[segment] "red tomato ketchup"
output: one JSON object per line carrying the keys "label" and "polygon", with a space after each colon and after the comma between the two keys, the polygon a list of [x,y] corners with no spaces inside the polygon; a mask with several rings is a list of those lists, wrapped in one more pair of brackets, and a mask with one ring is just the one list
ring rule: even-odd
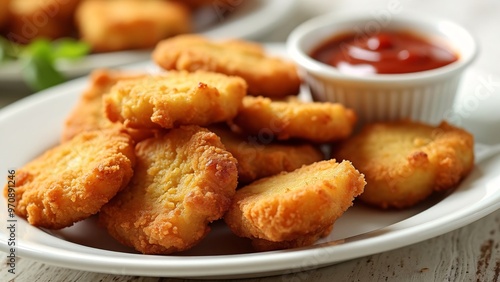
{"label": "red tomato ketchup", "polygon": [[310,53],[311,57],[319,61],[337,68],[342,72],[356,74],[396,74],[418,72],[438,68],[449,64],[457,60],[459,56],[444,46],[413,34],[409,32],[399,31],[385,31],[369,36],[361,36],[354,34],[345,34],[333,37],[319,46]]}

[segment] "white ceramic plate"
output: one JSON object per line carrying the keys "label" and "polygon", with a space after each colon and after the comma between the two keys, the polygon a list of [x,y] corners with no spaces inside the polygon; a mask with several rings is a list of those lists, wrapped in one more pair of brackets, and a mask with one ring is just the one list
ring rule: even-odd
{"label": "white ceramic plate", "polygon": [[[202,10],[195,15],[195,32],[214,38],[237,38],[254,39],[269,31],[287,17],[297,1],[295,0],[239,0],[221,1],[214,1],[214,4]],[[73,62],[58,62],[58,68],[69,78],[73,78],[87,74],[93,69],[104,67],[115,67],[147,60],[150,59],[151,51],[121,51],[119,52],[114,52],[88,55],[84,59]],[[19,83],[22,81],[21,72],[22,66],[16,62],[7,63],[0,66],[0,84],[8,84]]]}
{"label": "white ceramic plate", "polygon": [[[179,254],[166,256],[139,254],[113,240],[102,228],[98,227],[94,217],[62,230],[54,231],[36,228],[17,217],[15,238],[17,255],[64,267],[95,272],[149,276],[221,278],[244,277],[284,274],[318,267],[389,250],[419,242],[466,225],[500,208],[500,147],[478,146],[476,149],[477,164],[474,170],[457,189],[446,195],[436,196],[413,208],[401,211],[382,211],[366,207],[358,203],[348,210],[335,224],[334,232],[311,247],[288,250],[256,253],[251,251],[248,241],[234,236],[221,221],[214,223],[210,234],[201,244],[188,251]],[[6,179],[8,169],[16,169],[58,142],[63,121],[87,83],[87,78],[82,78],[28,97],[5,108],[0,111],[0,131],[2,135],[0,142],[0,172],[2,179]],[[9,230],[0,227],[0,247],[2,251],[8,251]],[[6,200],[0,200],[0,223],[8,225]],[[134,68],[154,71],[155,67],[150,63],[144,63]],[[267,46],[271,52],[283,54],[284,46]],[[473,76],[465,77],[465,84],[474,83]]]}

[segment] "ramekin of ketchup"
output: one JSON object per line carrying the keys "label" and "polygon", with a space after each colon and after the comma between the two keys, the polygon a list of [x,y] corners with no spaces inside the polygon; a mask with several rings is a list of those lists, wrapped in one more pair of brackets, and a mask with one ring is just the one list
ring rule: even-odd
{"label": "ramekin of ketchup", "polygon": [[287,41],[287,49],[291,58],[298,64],[314,100],[341,103],[356,111],[360,125],[369,122],[408,119],[435,124],[445,119],[447,112],[451,111],[462,73],[472,62],[477,54],[477,48],[474,38],[462,27],[448,20],[415,14],[395,14],[381,21],[368,14],[329,14],[307,21],[296,28],[290,35]]}

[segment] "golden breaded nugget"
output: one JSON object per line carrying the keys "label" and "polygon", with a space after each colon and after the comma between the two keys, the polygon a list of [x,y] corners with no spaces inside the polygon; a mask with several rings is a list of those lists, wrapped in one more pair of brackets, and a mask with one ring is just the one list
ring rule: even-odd
{"label": "golden breaded nugget", "polygon": [[181,125],[206,125],[217,122],[230,120],[236,115],[242,103],[242,99],[246,94],[246,84],[244,80],[238,77],[232,77],[221,74],[200,71],[193,73],[172,71],[163,75],[119,82],[111,89],[110,93],[104,96],[106,115],[112,122],[121,121],[126,127],[137,128],[171,128]]}
{"label": "golden breaded nugget", "polygon": [[457,185],[473,168],[474,159],[473,144],[474,146],[473,136],[467,132],[443,122],[437,127],[410,121],[399,121],[366,125],[359,134],[343,142],[333,154],[334,158],[350,160],[366,177],[368,183],[363,194],[359,198],[366,203],[383,208],[404,208],[417,204],[426,198],[434,191],[439,191],[449,189]]}
{"label": "golden breaded nugget", "polygon": [[99,218],[101,224],[105,226],[110,234],[120,242],[146,254],[167,254],[188,249],[200,241],[209,231],[209,223],[222,217],[229,206],[237,185],[237,175],[236,160],[225,150],[219,138],[215,134],[197,126],[184,126],[171,130],[164,135],[144,140],[136,145],[137,164],[134,176],[128,187],[102,208]]}
{"label": "golden breaded nugget", "polygon": [[110,0],[106,1],[96,0],[85,0],[78,8],[76,15],[77,24],[82,40],[90,44],[93,50],[97,52],[117,51],[129,49],[148,48],[152,48],[162,39],[175,35],[192,31],[191,22],[191,16],[189,10],[182,5],[168,1],[158,0],[139,1],[135,0]]}
{"label": "golden breaded nugget", "polygon": [[[121,123],[114,123],[104,116],[103,95],[109,91],[111,87],[119,81],[134,79],[147,76],[145,74],[126,71],[99,69],[92,72],[90,76],[90,81],[89,85],[83,93],[75,106],[65,121],[61,138],[61,142],[66,142],[81,132],[116,127],[122,127]],[[132,136],[135,141],[139,141],[146,138],[152,137],[155,133],[151,130],[126,128],[125,130]]]}
{"label": "golden breaded nugget", "polygon": [[161,41],[156,47],[153,53],[153,60],[163,68],[169,70],[185,70],[189,71],[204,70],[239,76],[245,79],[248,84],[248,91],[250,95],[260,95],[270,97],[281,97],[298,94],[301,82],[294,64],[285,60],[268,56],[259,44],[235,40],[223,42],[215,42],[198,35],[181,35]]}
{"label": "golden breaded nugget", "polygon": [[[132,176],[135,159],[133,148],[133,142],[129,135],[120,132],[116,130],[108,130],[106,131],[94,131],[81,133],[68,142],[51,149],[18,170],[16,176],[16,214],[27,219],[30,224],[46,228],[57,229],[69,226],[96,213],[121,189],[128,183]],[[8,195],[7,185],[4,189],[4,196]]]}
{"label": "golden breaded nugget", "polygon": [[212,9],[215,14],[220,17],[226,15],[224,14],[230,13],[239,8],[238,7],[246,2],[246,0],[169,0],[177,3],[185,5],[191,9],[194,10],[202,8],[208,8]]}
{"label": "golden breaded nugget", "polygon": [[[311,239],[321,236],[332,227],[334,223],[352,204],[355,197],[362,193],[366,183],[363,176],[347,160],[339,164],[334,160],[327,160],[304,166],[292,172],[288,172],[255,181],[237,191],[230,208],[224,217],[225,221],[233,232],[239,236],[257,240],[253,247],[266,246],[266,250],[272,246],[298,246],[313,243]],[[271,241],[264,245],[265,241]]]}
{"label": "golden breaded nugget", "polygon": [[352,133],[356,120],[356,114],[350,109],[345,108],[342,104],[322,102],[302,102],[297,100],[285,101],[273,101],[268,98],[246,96],[243,101],[243,107],[234,120],[234,123],[247,133],[255,135],[270,134],[275,135],[278,140],[286,140],[292,138],[296,138],[303,139],[318,143],[334,141],[348,137]]}
{"label": "golden breaded nugget", "polygon": [[313,145],[301,143],[301,144],[269,142],[265,139],[264,142],[259,141],[257,137],[247,136],[233,132],[228,127],[220,126],[210,126],[209,129],[218,135],[228,151],[238,160],[238,180],[240,184],[247,184],[257,179],[277,174],[283,171],[292,171],[304,165],[313,163],[324,159],[323,153]]}
{"label": "golden breaded nugget", "polygon": [[9,7],[9,18],[7,26],[8,33],[6,37],[13,41],[20,43],[27,43],[36,38],[43,38],[54,39],[66,36],[70,36],[74,29],[73,18],[77,6],[81,0],[11,0]]}

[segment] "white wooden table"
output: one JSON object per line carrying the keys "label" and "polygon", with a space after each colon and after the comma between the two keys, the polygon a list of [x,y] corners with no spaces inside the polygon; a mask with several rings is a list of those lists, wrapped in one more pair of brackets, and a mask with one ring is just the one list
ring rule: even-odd
{"label": "white wooden table", "polygon": [[[288,275],[244,280],[249,282],[264,281],[500,281],[500,209],[493,213],[467,226],[437,237],[412,245],[398,249],[352,260],[327,267]],[[351,9],[370,9],[374,12],[381,11],[391,3],[400,5],[403,11],[416,11],[446,17],[460,23],[470,30],[477,38],[481,47],[481,55],[473,66],[488,74],[500,77],[500,2],[496,0],[466,1],[443,0],[439,1],[423,0],[392,0],[386,1],[374,0],[300,0],[296,10],[289,20],[264,37],[262,41],[283,42],[290,30],[305,19],[324,12]],[[181,279],[124,276],[104,274],[66,269],[19,257],[16,265],[17,275],[7,273],[6,256],[2,256],[0,266],[0,281],[59,281],[189,281]]]}

